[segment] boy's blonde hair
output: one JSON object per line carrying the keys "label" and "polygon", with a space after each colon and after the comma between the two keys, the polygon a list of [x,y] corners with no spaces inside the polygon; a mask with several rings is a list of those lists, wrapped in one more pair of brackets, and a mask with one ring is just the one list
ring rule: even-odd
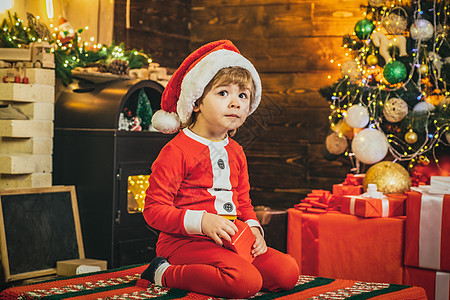
{"label": "boy's blonde hair", "polygon": [[[200,105],[204,97],[209,90],[214,86],[218,86],[232,84],[237,84],[240,89],[247,89],[250,85],[250,106],[254,100],[255,92],[255,84],[252,77],[250,73],[247,69],[240,67],[228,67],[220,70],[218,72],[212,79],[205,88],[203,93],[201,97],[196,101],[196,105]],[[191,116],[186,123],[182,124],[182,128],[188,128],[195,124],[198,112],[192,112]],[[227,133],[231,136],[235,135],[236,129]]]}

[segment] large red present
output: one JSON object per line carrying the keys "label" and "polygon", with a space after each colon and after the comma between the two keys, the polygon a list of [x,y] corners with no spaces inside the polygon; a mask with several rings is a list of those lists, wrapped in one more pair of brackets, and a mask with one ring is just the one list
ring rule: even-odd
{"label": "large red present", "polygon": [[392,195],[384,195],[380,192],[376,192],[376,185],[369,183],[367,192],[358,196],[345,196],[342,198],[341,209],[342,213],[350,214],[362,217],[387,217],[400,216],[404,215],[404,202],[407,196],[398,194]]}
{"label": "large red present", "polygon": [[306,213],[292,207],[288,212],[288,229],[287,252],[296,259],[300,268],[301,274],[376,282],[387,282],[401,284],[403,271],[404,231],[405,217],[389,218],[363,218],[334,211],[322,214]]}
{"label": "large red present", "polygon": [[410,285],[418,286],[424,288],[425,291],[429,300],[450,300],[450,273],[442,272],[434,270],[425,269],[412,267],[405,267],[404,272],[404,279],[403,284]]}
{"label": "large red present", "polygon": [[255,238],[248,224],[237,219],[234,222],[238,229],[238,232],[231,237],[231,241],[229,242],[223,239],[222,239],[224,247],[233,251],[237,253],[251,263],[254,259],[251,253],[252,247],[255,241]]}
{"label": "large red present", "polygon": [[[417,191],[408,192],[406,205],[407,207],[406,213],[407,217],[406,226],[405,255],[405,265],[449,272],[450,270],[450,186],[448,191],[439,187],[439,185],[433,185],[433,176],[431,179],[432,185],[413,188]],[[439,194],[439,192],[446,192],[446,194]]]}

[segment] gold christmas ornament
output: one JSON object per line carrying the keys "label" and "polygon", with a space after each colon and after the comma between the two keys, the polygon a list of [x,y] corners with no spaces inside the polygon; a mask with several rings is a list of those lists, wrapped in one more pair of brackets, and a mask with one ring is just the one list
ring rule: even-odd
{"label": "gold christmas ornament", "polygon": [[416,133],[411,129],[405,134],[404,138],[406,142],[410,144],[415,144],[413,143],[417,142],[418,137]]}
{"label": "gold christmas ornament", "polygon": [[353,137],[354,132],[352,127],[350,127],[342,118],[338,123],[331,126],[331,129],[336,132],[344,136],[349,139],[352,139]]}
{"label": "gold christmas ornament", "polygon": [[373,66],[377,64],[378,63],[378,59],[376,55],[372,54],[371,54],[367,57],[366,61],[369,66]]}
{"label": "gold christmas ornament", "polygon": [[428,158],[428,157],[421,155],[419,158],[419,162],[424,165],[425,165],[425,166],[429,164],[430,162]]}
{"label": "gold christmas ornament", "polygon": [[383,110],[383,114],[387,121],[394,123],[398,122],[404,119],[405,117],[408,113],[408,107],[407,103],[403,100],[399,98],[391,98],[385,102]]}
{"label": "gold christmas ornament", "polygon": [[370,167],[367,171],[363,180],[364,189],[366,192],[368,184],[377,184],[377,190],[385,194],[392,194],[403,193],[409,190],[411,186],[411,180],[410,176],[408,172],[404,167],[399,164],[387,161],[382,161]]}
{"label": "gold christmas ornament", "polygon": [[347,148],[348,146],[348,142],[346,138],[341,134],[339,134],[335,132],[334,132],[327,136],[326,141],[326,147],[327,149],[331,154],[338,155],[342,154]]}
{"label": "gold christmas ornament", "polygon": [[419,70],[420,74],[423,76],[427,75],[428,73],[428,69],[429,71],[428,65],[425,63],[424,63],[420,65]]}

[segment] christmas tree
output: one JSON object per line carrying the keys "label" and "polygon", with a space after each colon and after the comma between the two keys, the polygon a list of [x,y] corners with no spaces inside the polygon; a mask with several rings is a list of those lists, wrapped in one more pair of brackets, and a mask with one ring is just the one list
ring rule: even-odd
{"label": "christmas tree", "polygon": [[149,126],[151,125],[151,121],[153,114],[149,99],[148,98],[144,90],[145,89],[141,89],[138,96],[138,100],[136,112],[136,116],[140,118],[141,119],[141,123],[143,130],[148,130]]}
{"label": "christmas tree", "polygon": [[369,0],[362,19],[355,24],[354,33],[343,37],[343,46],[348,52],[349,59],[340,64],[342,77],[331,86],[321,89],[321,94],[329,100],[331,112],[329,117],[332,133],[327,136],[326,143],[327,158],[334,158],[340,155],[347,155],[352,161],[356,173],[362,172],[360,164],[370,165],[388,159],[400,163],[410,170],[418,163],[438,162],[439,158],[435,155],[437,147],[448,147],[450,143],[450,95],[448,88],[450,81],[450,46],[448,41],[450,5],[449,0],[421,1],[398,1]]}

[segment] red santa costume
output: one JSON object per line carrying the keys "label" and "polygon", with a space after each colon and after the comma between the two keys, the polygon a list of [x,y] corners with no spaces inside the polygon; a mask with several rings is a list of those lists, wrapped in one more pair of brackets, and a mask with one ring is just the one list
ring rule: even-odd
{"label": "red santa costume", "polygon": [[[204,212],[222,215],[231,219],[236,217],[250,226],[262,229],[256,217],[249,195],[250,188],[245,154],[241,146],[235,141],[229,138],[219,141],[212,141],[202,137],[185,128],[176,135],[162,150],[153,164],[145,201],[144,216],[150,226],[161,231],[157,245],[157,255],[166,258],[168,262],[156,271],[155,283],[164,286],[194,291],[200,293],[224,297],[248,297],[259,291],[263,287],[272,291],[291,289],[295,284],[299,276],[298,266],[292,257],[270,248],[263,254],[258,256],[250,263],[236,253],[216,244],[211,238],[203,234],[201,228],[202,217]],[[250,113],[254,112],[261,100],[261,85],[259,75],[251,63],[241,55],[235,46],[229,41],[218,41],[206,45],[193,52],[173,75],[162,96],[161,110],[155,113],[152,123],[155,128],[166,133],[177,132],[181,122],[185,122],[191,116],[195,101],[201,97],[206,86],[220,69],[232,66],[239,66],[248,70],[252,76],[255,87],[255,98],[250,106]]]}

